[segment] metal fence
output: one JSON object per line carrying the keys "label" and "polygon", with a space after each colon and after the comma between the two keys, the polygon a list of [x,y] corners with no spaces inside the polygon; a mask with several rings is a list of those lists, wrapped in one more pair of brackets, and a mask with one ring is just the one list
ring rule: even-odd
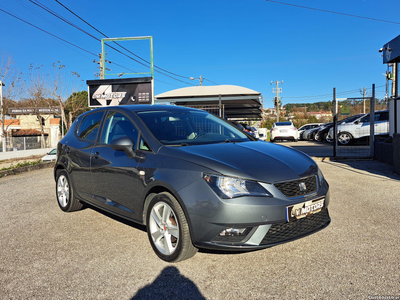
{"label": "metal fence", "polygon": [[[25,137],[11,137],[7,138],[6,143],[6,150],[7,152],[12,151],[27,150],[36,149],[47,148],[49,147],[48,142],[48,136],[43,137],[45,138],[44,145],[42,142],[41,136],[29,136]],[[0,143],[0,152],[4,151],[3,150],[3,145],[1,141]]]}
{"label": "metal fence", "polygon": [[222,119],[225,115],[225,108],[223,104],[222,103],[221,107],[218,105],[185,105],[185,107],[187,107],[199,109],[204,110],[216,116],[222,117]]}
{"label": "metal fence", "polygon": [[375,99],[375,85],[372,85],[372,97],[348,98],[336,99],[334,89],[334,126],[331,130],[331,134],[334,138],[334,157],[340,157],[363,158],[370,158],[374,156],[374,140],[387,136],[389,132],[388,112],[386,110],[386,102]]}

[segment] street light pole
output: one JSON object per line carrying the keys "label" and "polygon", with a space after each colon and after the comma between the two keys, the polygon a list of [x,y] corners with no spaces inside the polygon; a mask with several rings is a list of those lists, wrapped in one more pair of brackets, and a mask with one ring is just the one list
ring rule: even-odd
{"label": "street light pole", "polygon": [[199,78],[191,77],[190,76],[190,80],[193,80],[198,79],[200,83],[200,86],[202,86],[202,83],[204,78],[202,78],[201,74]]}

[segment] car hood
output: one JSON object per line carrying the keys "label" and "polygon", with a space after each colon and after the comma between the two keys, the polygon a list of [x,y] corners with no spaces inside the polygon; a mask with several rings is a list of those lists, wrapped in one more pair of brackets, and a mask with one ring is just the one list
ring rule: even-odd
{"label": "car hood", "polygon": [[261,141],[252,141],[250,142],[213,144],[174,147],[163,146],[159,151],[159,154],[192,162],[213,170],[217,173],[222,175],[239,177],[268,183],[308,176],[317,173],[318,168],[315,162],[308,156],[302,152],[290,148]]}

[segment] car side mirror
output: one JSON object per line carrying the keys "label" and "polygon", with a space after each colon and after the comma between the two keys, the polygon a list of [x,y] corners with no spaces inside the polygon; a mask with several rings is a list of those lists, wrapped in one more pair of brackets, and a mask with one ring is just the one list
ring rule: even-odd
{"label": "car side mirror", "polygon": [[127,155],[129,158],[133,158],[136,156],[134,151],[133,148],[135,144],[131,138],[127,137],[123,137],[123,138],[116,139],[111,142],[110,144],[111,148],[117,151],[124,151]]}
{"label": "car side mirror", "polygon": [[353,123],[355,124],[359,124],[360,122],[360,120],[358,120]]}

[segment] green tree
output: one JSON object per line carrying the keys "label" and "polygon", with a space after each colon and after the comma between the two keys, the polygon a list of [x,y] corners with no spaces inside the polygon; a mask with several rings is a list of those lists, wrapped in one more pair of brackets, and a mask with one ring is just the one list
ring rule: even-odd
{"label": "green tree", "polygon": [[70,95],[67,100],[65,104],[65,111],[67,122],[67,129],[69,129],[72,124],[73,121],[81,114],[91,109],[88,106],[88,92],[86,91],[81,91],[79,92],[75,92]]}

